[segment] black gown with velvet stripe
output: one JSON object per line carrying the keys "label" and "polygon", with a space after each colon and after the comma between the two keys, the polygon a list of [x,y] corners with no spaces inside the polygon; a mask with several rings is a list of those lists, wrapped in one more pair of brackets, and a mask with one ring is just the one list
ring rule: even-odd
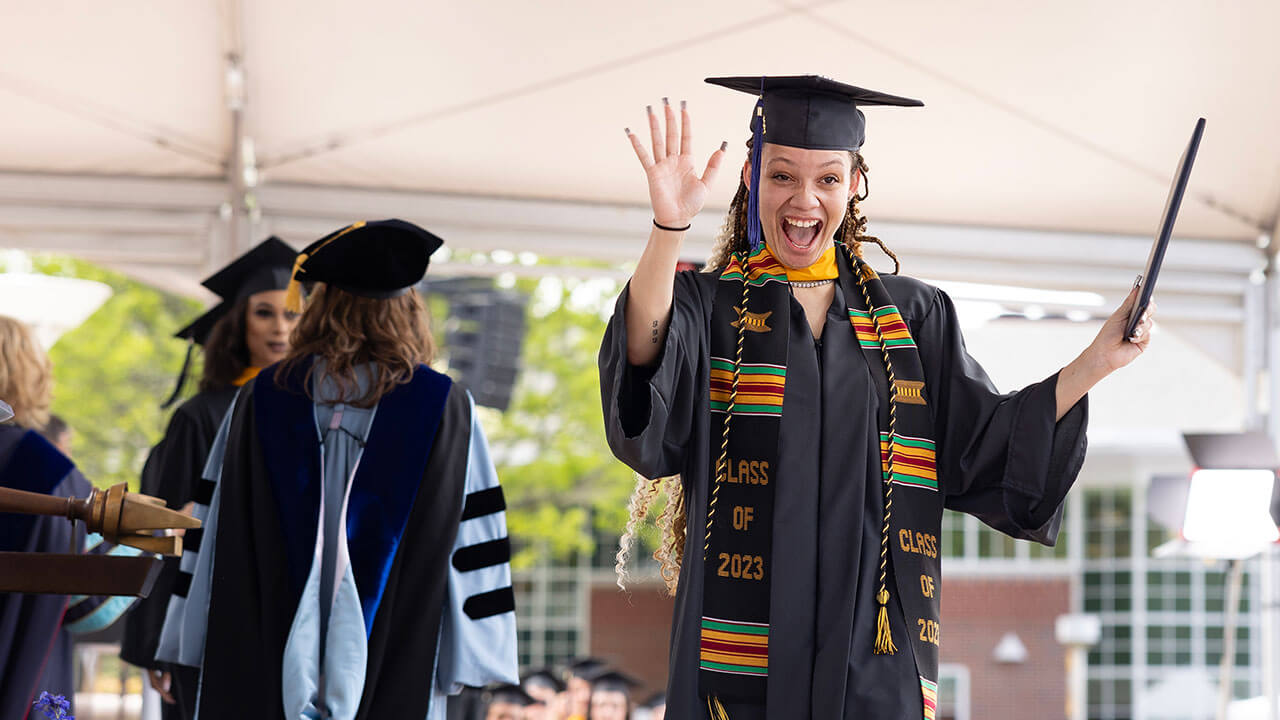
{"label": "black gown with velvet stripe", "polygon": [[[790,298],[791,331],[775,490],[771,595],[771,623],[767,707],[729,707],[730,718],[876,718],[880,720],[918,720],[923,717],[921,677],[907,633],[918,630],[907,619],[890,565],[890,624],[898,650],[895,655],[873,655],[882,509],[880,474],[879,424],[887,379],[882,366],[867,361],[850,324],[846,299],[838,284],[821,339],[814,341],[799,303]],[[917,502],[939,517],[942,505],[976,515],[990,525],[1013,536],[1052,544],[1056,538],[1062,503],[1084,459],[1087,399],[1056,423],[1056,375],[1012,394],[999,395],[983,370],[965,351],[954,307],[942,291],[907,277],[881,276],[919,348],[932,410],[942,504],[929,489],[895,486],[895,511]],[[681,272],[676,275],[670,330],[655,366],[640,369],[626,363],[625,289],[606,332],[599,358],[605,424],[610,446],[618,457],[643,476],[683,475],[689,531],[673,619],[668,691],[668,718],[679,720],[707,717],[705,703],[698,695],[699,631],[702,608],[701,544],[713,459],[709,455],[709,326],[718,278],[713,274]],[[850,271],[841,257],[841,273]]]}
{"label": "black gown with velvet stripe", "polygon": [[[281,666],[298,599],[299,546],[309,554],[316,522],[306,488],[317,469],[302,467],[317,460],[309,449],[292,450],[295,439],[316,431],[311,423],[297,423],[298,427],[263,427],[255,393],[263,378],[244,387],[234,407],[219,487],[220,507],[199,706],[201,718],[278,717],[282,707]],[[402,486],[408,479],[417,489],[400,534],[385,561],[386,572],[369,635],[366,674],[357,720],[386,717],[427,717],[443,608],[448,596],[448,562],[461,517],[471,429],[471,409],[466,391],[455,383],[447,388],[430,452],[413,479],[401,477],[403,468],[380,474],[385,480]],[[387,397],[378,406],[379,419],[404,436],[389,438],[389,448],[403,447],[407,457],[418,425],[409,417],[398,423]],[[281,490],[302,482],[295,507],[283,508]],[[281,477],[281,457],[297,457],[298,476]],[[284,443],[269,450],[264,443]],[[374,453],[372,435],[367,451]]]}

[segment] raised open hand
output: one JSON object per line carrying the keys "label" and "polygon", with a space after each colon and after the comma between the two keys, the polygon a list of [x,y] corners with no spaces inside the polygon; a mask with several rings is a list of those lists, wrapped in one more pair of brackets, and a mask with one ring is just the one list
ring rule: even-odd
{"label": "raised open hand", "polygon": [[652,141],[652,153],[630,129],[625,130],[634,150],[646,173],[650,198],[655,222],[668,227],[682,228],[690,224],[691,219],[701,210],[705,202],[709,186],[713,182],[727,147],[727,142],[711,155],[703,172],[699,175],[694,165],[691,122],[685,103],[681,102],[681,119],[677,124],[674,109],[664,97],[665,128],[652,107],[647,108]]}

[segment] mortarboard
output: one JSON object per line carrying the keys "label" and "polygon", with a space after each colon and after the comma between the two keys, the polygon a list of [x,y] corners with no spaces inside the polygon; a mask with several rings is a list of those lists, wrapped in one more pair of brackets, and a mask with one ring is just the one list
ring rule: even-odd
{"label": "mortarboard", "polygon": [[566,688],[565,684],[559,676],[549,668],[538,668],[527,673],[522,679],[521,684],[526,690],[532,687],[544,687],[552,690],[557,693],[565,692]]}
{"label": "mortarboard", "polygon": [[597,691],[614,692],[620,692],[625,694],[629,697],[632,690],[641,685],[640,681],[621,671],[608,668],[600,668],[587,678],[590,682],[593,693]]}
{"label": "mortarboard", "polygon": [[539,702],[521,689],[519,685],[502,684],[487,688],[488,703],[505,703],[524,707]]}
{"label": "mortarboard", "polygon": [[762,243],[758,220],[758,202],[756,189],[759,185],[762,144],[767,143],[807,149],[858,151],[865,141],[865,118],[859,106],[924,106],[921,101],[860,88],[816,75],[799,76],[752,76],[707,78],[705,82],[758,96],[750,124],[753,136],[750,160],[751,164],[748,235],[753,251]]}
{"label": "mortarboard", "polygon": [[566,675],[572,677],[576,677],[588,679],[596,672],[608,664],[603,660],[593,657],[573,658],[566,666]]}
{"label": "mortarboard", "polygon": [[321,238],[303,250],[297,257],[293,267],[286,307],[296,312],[301,310],[300,283],[323,282],[358,296],[383,299],[402,295],[420,281],[426,272],[431,254],[444,243],[440,238],[422,228],[402,220],[390,219],[379,221],[360,221]]}
{"label": "mortarboard", "polygon": [[221,298],[220,302],[177,332],[175,336],[189,341],[187,353],[174,392],[161,408],[169,407],[181,393],[190,365],[194,345],[204,345],[216,323],[234,307],[238,301],[258,292],[286,289],[297,251],[273,235],[204,280],[201,284]]}

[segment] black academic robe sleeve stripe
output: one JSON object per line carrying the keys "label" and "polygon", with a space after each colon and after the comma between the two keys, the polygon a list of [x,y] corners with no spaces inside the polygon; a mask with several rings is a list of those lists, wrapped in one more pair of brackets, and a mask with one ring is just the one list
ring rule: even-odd
{"label": "black academic robe sleeve stripe", "polygon": [[510,561],[511,551],[509,539],[505,537],[498,539],[461,548],[454,553],[452,564],[460,572],[467,572],[504,563]]}
{"label": "black academic robe sleeve stripe", "polygon": [[513,588],[509,586],[472,596],[465,601],[463,607],[464,612],[473,620],[478,620],[515,610]]}
{"label": "black academic robe sleeve stripe", "polygon": [[462,513],[461,520],[464,521],[506,510],[506,504],[501,486],[496,486],[468,494],[466,498]]}

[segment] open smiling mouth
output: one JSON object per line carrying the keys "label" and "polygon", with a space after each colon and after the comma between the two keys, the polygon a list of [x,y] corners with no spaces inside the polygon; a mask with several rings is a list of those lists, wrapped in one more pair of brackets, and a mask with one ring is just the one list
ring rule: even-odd
{"label": "open smiling mouth", "polygon": [[821,220],[816,219],[788,218],[783,219],[781,224],[783,233],[788,243],[800,250],[806,250],[812,246],[814,242],[820,235],[823,225]]}

